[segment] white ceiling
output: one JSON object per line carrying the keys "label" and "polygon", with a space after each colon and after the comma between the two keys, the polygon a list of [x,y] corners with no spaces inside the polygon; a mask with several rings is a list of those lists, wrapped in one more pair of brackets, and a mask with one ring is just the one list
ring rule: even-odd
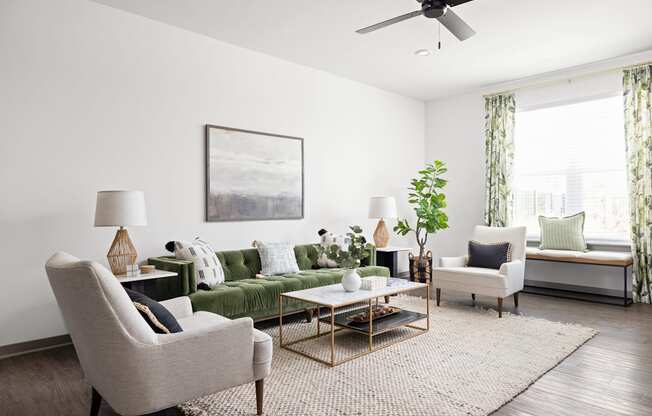
{"label": "white ceiling", "polygon": [[[443,50],[436,51],[437,21],[418,17],[366,35],[355,34],[353,30],[420,8],[416,0],[144,0],[94,0],[102,3],[209,36],[236,45],[261,52],[419,99],[430,100],[493,84],[646,50],[652,49],[652,0],[476,0],[456,7],[455,11],[477,31],[477,36],[460,43],[442,27]],[[421,48],[430,48],[434,52],[428,57],[415,56],[413,52]]]}

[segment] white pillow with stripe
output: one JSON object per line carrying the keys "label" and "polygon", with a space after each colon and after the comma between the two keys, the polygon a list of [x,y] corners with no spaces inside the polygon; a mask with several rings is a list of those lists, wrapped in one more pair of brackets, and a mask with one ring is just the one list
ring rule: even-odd
{"label": "white pillow with stripe", "polygon": [[219,260],[210,244],[199,238],[197,238],[191,242],[183,241],[175,241],[175,257],[178,259],[192,261],[194,265],[195,280],[197,284],[205,283],[209,286],[214,286],[221,283],[225,280],[222,266]]}

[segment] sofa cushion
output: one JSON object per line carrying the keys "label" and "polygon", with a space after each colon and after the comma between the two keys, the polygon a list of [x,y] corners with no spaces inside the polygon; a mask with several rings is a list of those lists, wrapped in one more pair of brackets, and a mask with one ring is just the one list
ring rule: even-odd
{"label": "sofa cushion", "polygon": [[219,324],[224,322],[229,321],[229,319],[219,315],[212,313],[204,311],[199,311],[188,317],[182,318],[178,320],[179,324],[184,331],[191,331],[200,330],[209,327],[215,326]]}
{"label": "sofa cushion", "polygon": [[[269,316],[277,313],[279,294],[287,292],[339,283],[343,275],[343,269],[313,269],[280,276],[271,276],[264,278],[243,279],[236,281],[228,281],[216,286],[210,291],[200,291],[190,295],[194,310],[204,310],[216,313],[231,318],[248,315]],[[389,276],[389,271],[386,267],[372,266],[358,268],[358,273],[363,277],[375,275]],[[267,311],[262,315],[257,315],[258,311]]]}
{"label": "sofa cushion", "polygon": [[260,272],[261,268],[260,259],[256,249],[246,249],[242,250],[224,251],[216,253],[222,265],[225,276],[225,281],[234,281],[251,278],[254,278],[256,274]]}
{"label": "sofa cushion", "polygon": [[507,281],[506,277],[500,274],[499,270],[473,267],[440,267],[435,270],[434,277],[435,287],[446,287],[440,284],[447,282],[464,285],[470,288],[475,287],[507,288]]}
{"label": "sofa cushion", "polygon": [[318,252],[315,246],[311,245],[296,245],[294,249],[296,260],[300,270],[308,270],[313,269],[317,267]]}

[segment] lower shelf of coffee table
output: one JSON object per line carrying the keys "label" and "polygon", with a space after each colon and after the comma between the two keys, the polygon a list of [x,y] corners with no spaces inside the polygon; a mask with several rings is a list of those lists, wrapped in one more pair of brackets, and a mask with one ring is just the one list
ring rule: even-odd
{"label": "lower shelf of coffee table", "polygon": [[[378,335],[383,333],[427,318],[426,314],[405,310],[401,310],[400,312],[389,316],[386,316],[375,319],[372,324],[372,336]],[[351,321],[351,317],[360,313],[368,310],[368,306],[356,309],[347,311],[346,312],[336,313],[334,322],[336,326],[367,334],[369,334],[369,322],[363,322],[359,323]],[[330,325],[330,315],[320,318],[320,321]]]}

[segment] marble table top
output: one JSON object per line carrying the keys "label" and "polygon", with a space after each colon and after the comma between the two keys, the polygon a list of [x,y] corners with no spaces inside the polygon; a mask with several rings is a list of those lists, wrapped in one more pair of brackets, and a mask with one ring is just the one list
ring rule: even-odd
{"label": "marble table top", "polygon": [[341,284],[336,284],[283,293],[282,296],[304,301],[330,307],[339,307],[365,301],[376,298],[427,287],[427,283],[420,283],[398,278],[388,278],[388,286],[373,290],[359,290],[355,292],[346,292]]}

